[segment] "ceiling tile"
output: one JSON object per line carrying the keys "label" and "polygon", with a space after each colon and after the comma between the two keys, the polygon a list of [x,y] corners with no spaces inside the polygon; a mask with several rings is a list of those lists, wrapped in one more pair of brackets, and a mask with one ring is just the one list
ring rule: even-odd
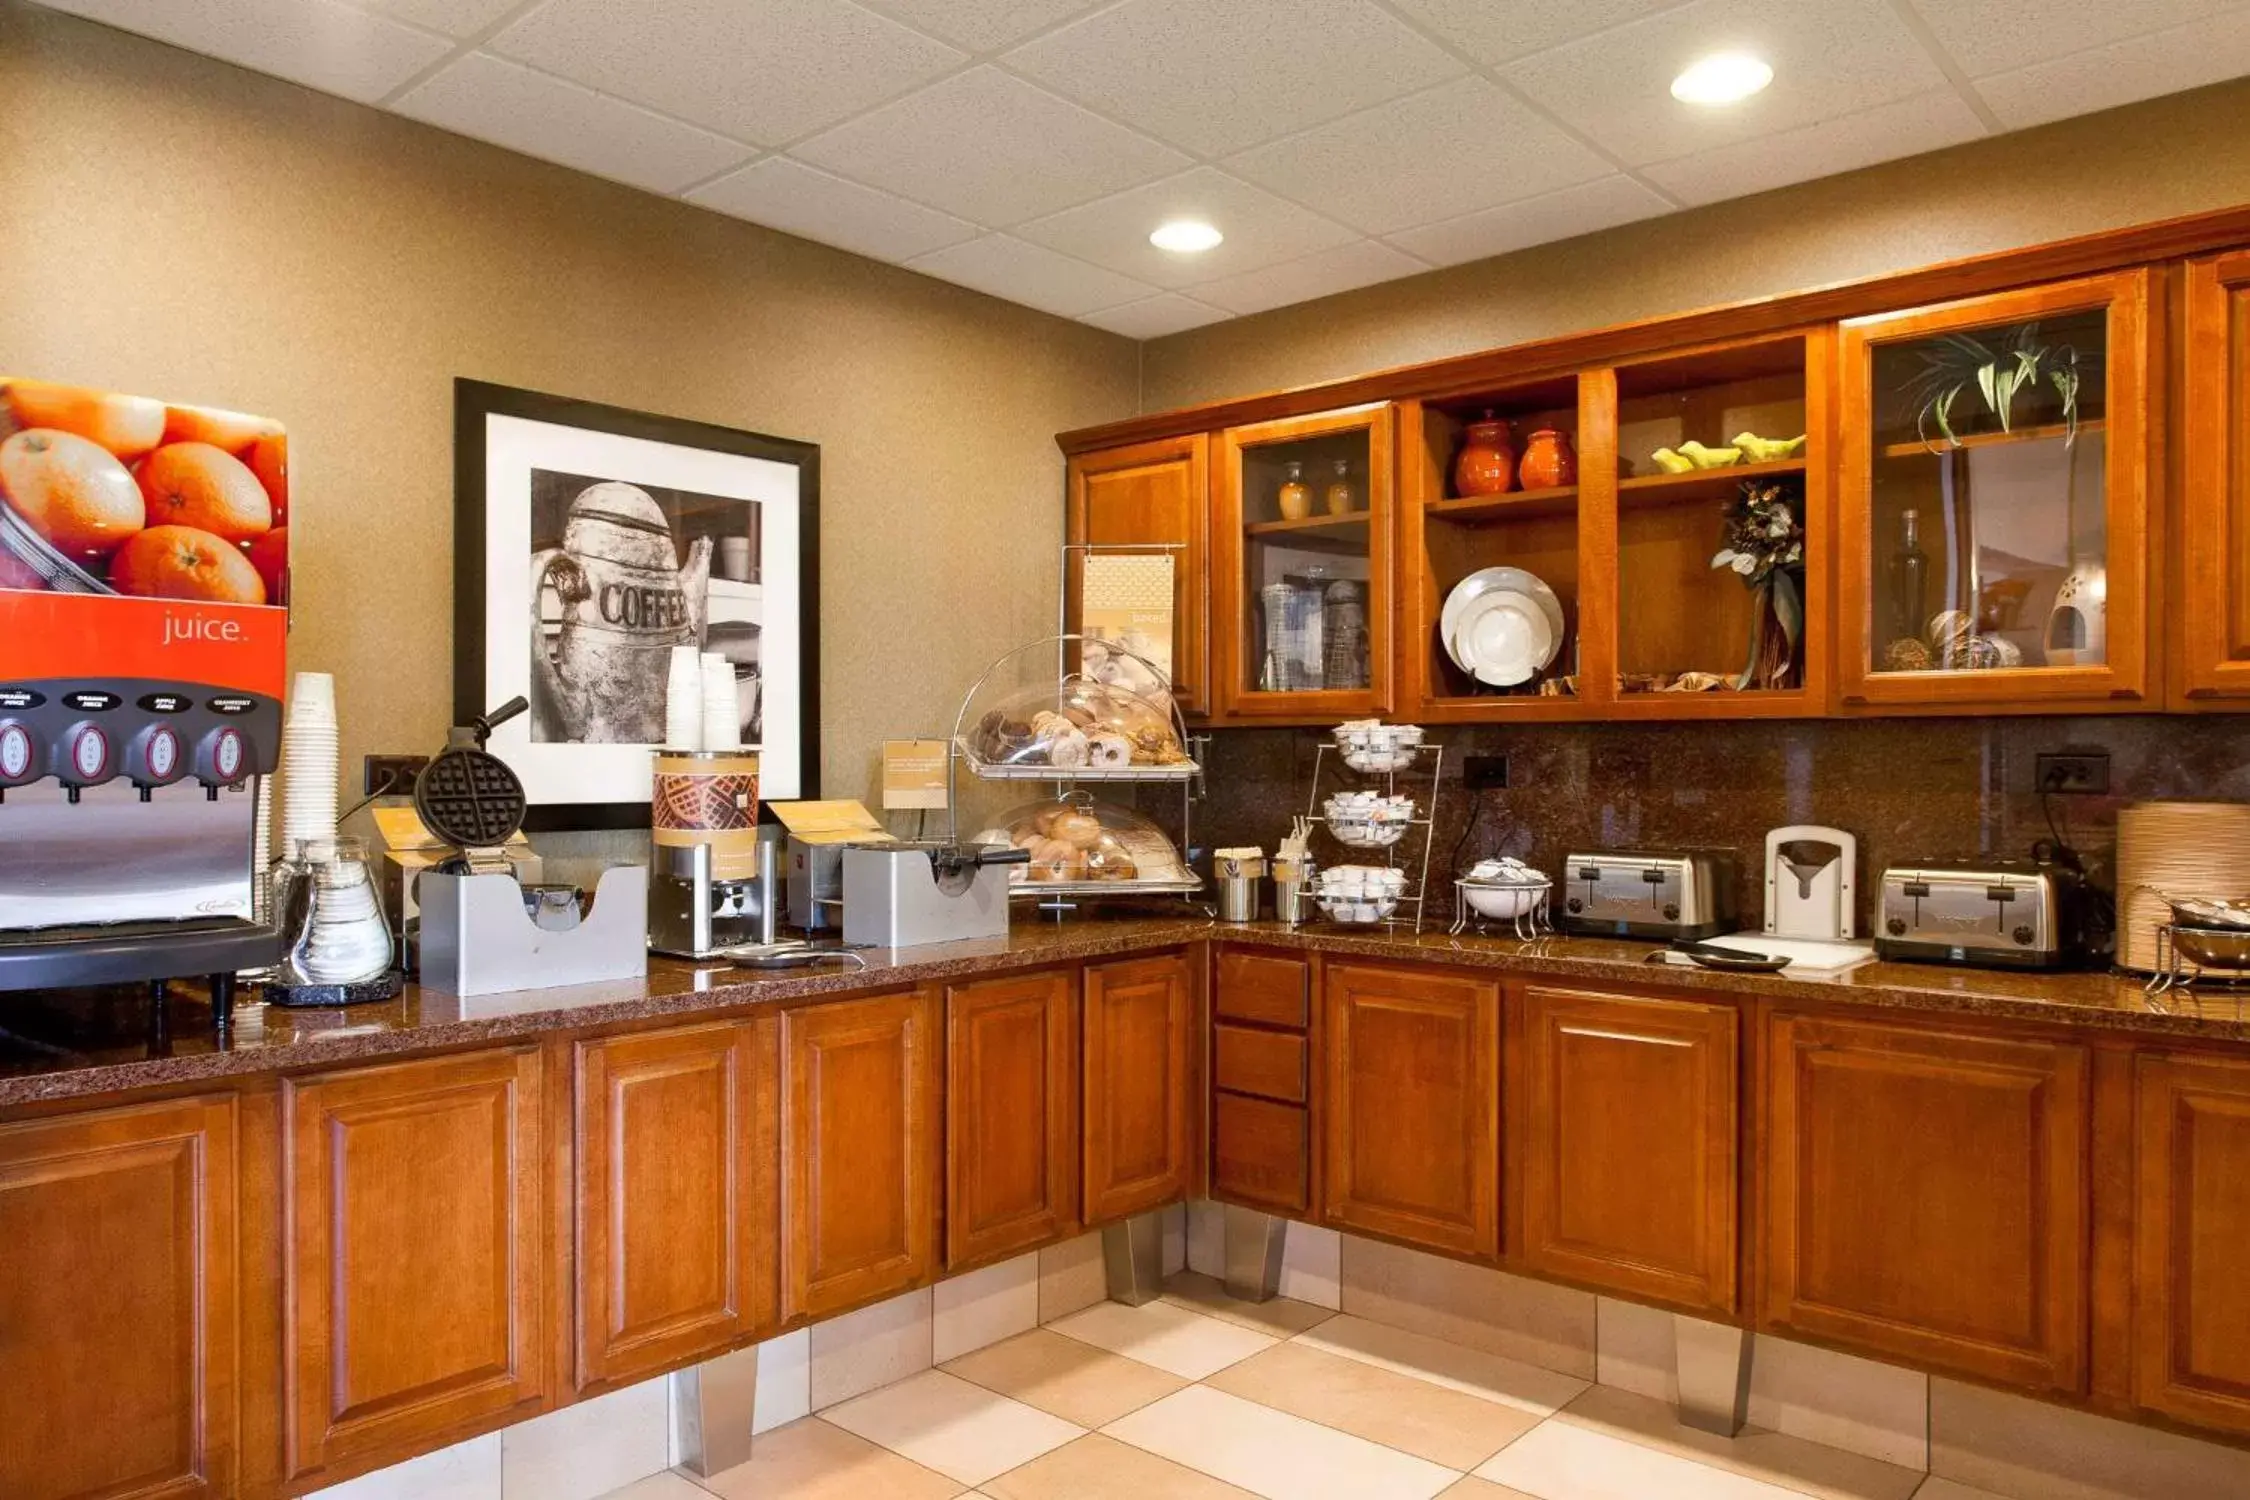
{"label": "ceiling tile", "polygon": [[1381,233],[1492,206],[1608,175],[1613,166],[1497,85],[1481,77],[1468,77],[1325,124],[1228,159],[1226,169],[1369,233]]}
{"label": "ceiling tile", "polygon": [[52,7],[360,102],[375,102],[448,54],[449,44],[437,37],[331,0],[199,0],[192,5],[166,0],[48,0]]}
{"label": "ceiling tile", "polygon": [[[1213,168],[1204,167],[1019,226],[1020,236],[1160,286],[1180,287],[1286,261],[1354,239],[1353,231]],[[1163,221],[1183,217],[1205,219],[1226,237],[1216,248],[1190,256],[1162,250],[1149,243],[1148,234]]]}
{"label": "ceiling tile", "polygon": [[[1910,0],[1943,46],[1969,77],[1979,78],[2244,7],[2244,0],[2035,0]],[[2078,108],[2066,108],[2062,114],[2085,112]]]}
{"label": "ceiling tile", "polygon": [[689,193],[690,201],[763,225],[881,260],[900,261],[973,238],[980,232],[973,224],[784,158],[768,158]]}
{"label": "ceiling tile", "polygon": [[1157,289],[1004,234],[988,236],[936,251],[905,263],[909,269],[1065,317],[1077,317],[1099,308],[1109,308],[1152,295]]}
{"label": "ceiling tile", "polygon": [[[1776,3],[1772,0],[1699,0],[1507,66],[1500,72],[1540,105],[1631,165],[1648,164],[1817,122],[1946,86],[1945,76],[1887,0],[1821,0],[1820,4]],[[1769,88],[1741,103],[1721,108],[1687,105],[1670,97],[1670,82],[1684,67],[1702,56],[1725,50],[1747,50],[1772,64],[1775,76]]]}
{"label": "ceiling tile", "polygon": [[985,52],[1003,48],[1100,4],[1104,0],[865,0],[871,6],[924,31],[971,51]]}
{"label": "ceiling tile", "polygon": [[521,4],[523,0],[353,0],[359,7],[456,37],[467,37],[494,23]]}
{"label": "ceiling tile", "polygon": [[979,67],[943,81],[797,146],[792,156],[989,226],[1003,227],[1165,175],[1188,165],[1188,157],[991,67]]}
{"label": "ceiling tile", "polygon": [[444,129],[655,192],[670,194],[749,158],[751,149],[593,91],[484,54],[470,53],[444,68],[390,106],[398,113]]}
{"label": "ceiling tile", "polygon": [[1394,5],[1484,64],[1497,64],[1583,37],[1614,25],[1641,18],[1678,4],[1683,0],[1505,0],[1393,0]]}
{"label": "ceiling tile", "polygon": [[1187,150],[1210,156],[1228,153],[1458,75],[1465,67],[1445,51],[1368,0],[1127,0],[1006,54],[1008,65]]}
{"label": "ceiling tile", "polygon": [[2250,74],[2250,11],[2237,11],[2148,36],[2118,42],[1977,81],[1974,85],[2003,125],[2013,130]]}
{"label": "ceiling tile", "polygon": [[1251,314],[1411,275],[1429,269],[1427,264],[1378,240],[1361,240],[1310,255],[1295,261],[1194,286],[1192,296],[1239,314]]}
{"label": "ceiling tile", "polygon": [[1705,204],[1756,193],[1952,145],[1987,134],[1982,121],[1961,97],[1949,88],[1847,116],[1647,167],[1644,175],[1688,205]]}
{"label": "ceiling tile", "polygon": [[1387,235],[1393,244],[1433,264],[1445,266],[1501,254],[1550,241],[1566,239],[1669,212],[1676,205],[1629,176],[1618,175],[1511,204]]}
{"label": "ceiling tile", "polygon": [[964,54],[844,0],[760,0],[753,6],[730,0],[551,0],[494,37],[489,49],[593,87],[744,140],[772,146],[824,127],[927,80],[962,61]]}
{"label": "ceiling tile", "polygon": [[1117,307],[1084,315],[1080,321],[1138,340],[1157,338],[1227,319],[1230,314],[1175,293],[1168,292]]}

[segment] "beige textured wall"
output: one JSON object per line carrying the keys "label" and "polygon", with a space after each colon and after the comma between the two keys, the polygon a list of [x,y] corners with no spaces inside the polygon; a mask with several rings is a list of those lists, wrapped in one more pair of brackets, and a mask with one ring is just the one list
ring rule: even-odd
{"label": "beige textured wall", "polygon": [[947,727],[967,681],[995,653],[1053,627],[1063,471],[1052,433],[1134,411],[1138,354],[1131,342],[900,270],[507,153],[111,30],[0,0],[0,369],[272,414],[292,430],[297,598],[292,663],[338,673],[347,768],[366,750],[430,750],[442,742],[451,700],[451,380],[458,374],[818,442],[822,447],[824,779],[839,794],[865,791],[879,740]]}
{"label": "beige textured wall", "polygon": [[1470,264],[1173,336],[1144,346],[1144,412],[1355,375],[1375,369],[1896,271],[1959,257],[2250,201],[2250,79],[2208,88]]}

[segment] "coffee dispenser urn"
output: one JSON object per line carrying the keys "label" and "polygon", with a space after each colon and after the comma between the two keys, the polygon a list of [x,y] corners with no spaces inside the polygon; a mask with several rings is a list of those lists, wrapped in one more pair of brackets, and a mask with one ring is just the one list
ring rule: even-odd
{"label": "coffee dispenser urn", "polygon": [[774,943],[784,889],[780,858],[782,829],[758,824],[758,757],[753,751],[657,751],[652,787],[652,858],[648,896],[649,948],[658,953],[697,959],[713,957],[730,948]]}

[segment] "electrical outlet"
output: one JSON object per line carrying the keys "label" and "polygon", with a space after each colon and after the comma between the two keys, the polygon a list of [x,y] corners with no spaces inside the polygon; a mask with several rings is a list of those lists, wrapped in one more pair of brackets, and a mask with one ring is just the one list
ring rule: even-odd
{"label": "electrical outlet", "polygon": [[1471,791],[1509,788],[1510,782],[1508,757],[1504,754],[1469,754],[1463,759],[1464,788]]}
{"label": "electrical outlet", "polygon": [[2055,752],[2040,752],[2036,758],[2036,790],[2065,795],[2099,795],[2108,793],[2110,781],[2110,756],[2105,750],[2066,750]]}
{"label": "electrical outlet", "polygon": [[362,795],[412,795],[418,774],[429,764],[430,757],[422,755],[371,755],[365,756]]}

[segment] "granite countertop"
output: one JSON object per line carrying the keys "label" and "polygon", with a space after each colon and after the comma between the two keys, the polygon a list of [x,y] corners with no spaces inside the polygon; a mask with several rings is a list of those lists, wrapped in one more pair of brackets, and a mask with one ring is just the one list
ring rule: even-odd
{"label": "granite countertop", "polygon": [[143,990],[0,995],[0,1107],[353,1063],[405,1054],[535,1038],[548,1033],[854,995],[890,987],[1151,951],[1211,937],[1332,954],[1486,967],[1577,984],[1658,986],[1675,991],[1944,1012],[2182,1039],[2250,1042],[2250,991],[2208,990],[2149,998],[2136,977],[2100,973],[2034,974],[1873,962],[1839,975],[1742,975],[1644,963],[1655,943],[1550,936],[1526,942],[1510,938],[1211,922],[1183,917],[1021,923],[1007,937],[867,955],[867,966],[765,976],[729,967],[653,958],[646,978],[466,999],[410,986],[399,1000],[339,1010],[286,1010],[246,1001],[224,1047],[210,1034],[208,1006],[185,990],[173,1004],[168,1037],[152,1038]]}

